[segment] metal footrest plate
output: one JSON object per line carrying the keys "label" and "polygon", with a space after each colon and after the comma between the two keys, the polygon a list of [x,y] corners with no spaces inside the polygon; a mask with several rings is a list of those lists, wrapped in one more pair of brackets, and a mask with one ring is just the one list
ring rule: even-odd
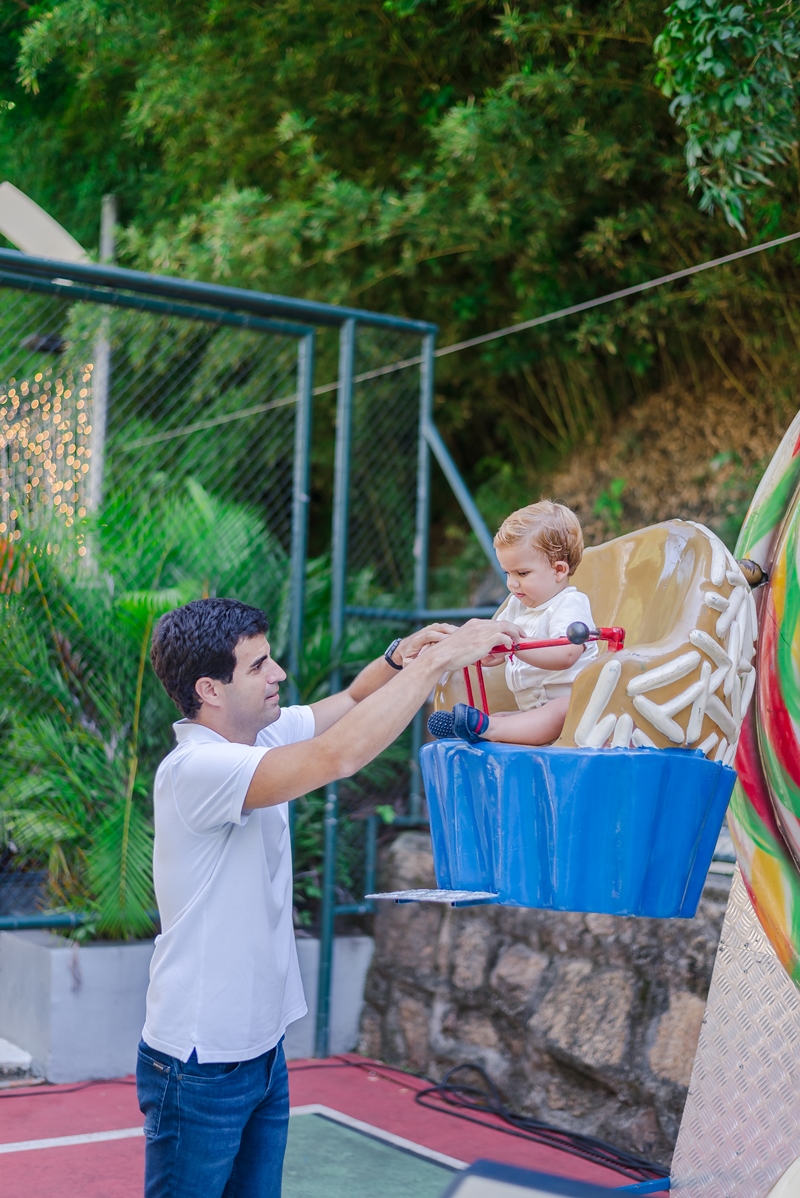
{"label": "metal footrest plate", "polygon": [[444,904],[457,907],[496,903],[498,899],[498,894],[493,892],[458,890],[428,889],[414,889],[410,890],[389,892],[366,895],[366,899],[377,900],[390,900],[396,903],[430,902]]}

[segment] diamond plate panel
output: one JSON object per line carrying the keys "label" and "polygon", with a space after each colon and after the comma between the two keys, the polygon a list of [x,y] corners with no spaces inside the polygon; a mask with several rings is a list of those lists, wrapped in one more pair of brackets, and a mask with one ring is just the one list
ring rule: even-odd
{"label": "diamond plate panel", "polygon": [[688,1095],[672,1165],[672,1188],[686,1198],[763,1198],[789,1165],[800,1156],[800,993],[786,974],[755,916],[737,866],[725,918]]}
{"label": "diamond plate panel", "polygon": [[408,890],[370,894],[364,896],[370,900],[392,900],[396,903],[429,902],[449,905],[455,907],[493,903],[498,899],[498,894],[494,892],[459,890],[427,889],[412,889]]}

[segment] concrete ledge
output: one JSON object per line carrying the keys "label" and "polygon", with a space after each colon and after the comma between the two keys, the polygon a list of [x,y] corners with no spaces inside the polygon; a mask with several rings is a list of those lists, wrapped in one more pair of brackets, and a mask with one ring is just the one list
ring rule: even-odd
{"label": "concrete ledge", "polygon": [[30,1053],[5,1039],[0,1038],[0,1083],[11,1080],[32,1076],[32,1059]]}
{"label": "concrete ledge", "polygon": [[44,931],[0,933],[0,1035],[31,1054],[33,1071],[56,1083],[119,1076],[131,1073],[135,1069],[136,1049],[144,1019],[144,1007],[153,942],[123,944],[90,944],[81,946]]}
{"label": "concrete ledge", "polygon": [[[367,936],[335,937],[332,970],[330,1036],[330,1054],[353,1051],[357,1045],[367,975],[374,951],[374,939]],[[305,1017],[288,1027],[284,1044],[285,1052],[288,1060],[313,1056],[314,1047],[319,967],[319,940],[315,938],[298,938],[296,942],[302,980],[309,1010]]]}
{"label": "concrete ledge", "polygon": [[[153,942],[81,945],[44,931],[0,932],[0,1036],[29,1055],[27,1069],[51,1082],[58,1083],[123,1076],[135,1071],[137,1047],[145,1017],[145,1004]],[[349,1051],[356,1047],[366,979],[374,948],[371,937],[337,937],[334,949],[331,1022],[331,1053]],[[288,1029],[285,1046],[288,1057],[310,1056],[313,1052],[319,955],[319,940],[301,937],[297,942],[301,973],[310,1013]]]}

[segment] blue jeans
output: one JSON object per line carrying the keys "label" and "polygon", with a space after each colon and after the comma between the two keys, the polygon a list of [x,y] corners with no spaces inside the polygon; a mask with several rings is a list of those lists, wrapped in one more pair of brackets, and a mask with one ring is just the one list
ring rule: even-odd
{"label": "blue jeans", "polygon": [[255,1059],[238,1063],[198,1063],[195,1051],[185,1064],[140,1042],[137,1066],[137,1089],[140,1109],[145,1117],[144,1131],[146,1142],[144,1198],[280,1198],[283,1163],[288,1130],[289,1110],[288,1074],[282,1044]]}

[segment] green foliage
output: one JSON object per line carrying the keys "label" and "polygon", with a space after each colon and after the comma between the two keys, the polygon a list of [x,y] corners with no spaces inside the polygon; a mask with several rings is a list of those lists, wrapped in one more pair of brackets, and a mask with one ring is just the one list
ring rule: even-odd
{"label": "green foliage", "polygon": [[600,516],[614,535],[619,535],[622,530],[622,523],[624,511],[622,496],[627,486],[626,480],[622,478],[613,478],[608,487],[600,493],[595,502],[593,509],[594,514]]}
{"label": "green foliage", "polygon": [[800,55],[799,5],[792,3],[773,4],[768,0],[752,0],[748,3],[721,4],[714,0],[677,0],[667,8],[668,26],[654,43],[659,68],[655,80],[672,100],[670,109],[688,135],[685,149],[690,193],[701,190],[700,210],[711,213],[719,206],[729,224],[744,234],[744,203],[753,189],[769,183],[766,172],[785,161],[798,142],[797,107],[797,61]]}
{"label": "green foliage", "polygon": [[180,603],[209,594],[233,594],[280,612],[286,573],[284,556],[257,518],[247,510],[213,498],[191,481],[183,493],[169,493],[158,479],[134,496],[111,500],[92,534],[90,559],[75,554],[77,543],[63,527],[30,529],[20,542],[2,600],[4,625],[0,670],[2,693],[2,764],[0,768],[0,816],[4,840],[13,840],[24,861],[48,864],[52,901],[70,910],[90,911],[97,934],[111,937],[143,935],[153,923],[151,787],[157,763],[169,748],[174,711],[149,663],[150,634],[158,616]]}
{"label": "green foliage", "polygon": [[[424,4],[355,0],[325,0],[310,7],[293,0],[215,0],[189,6],[184,0],[71,0],[21,13],[9,0],[0,1],[19,54],[3,91],[18,107],[0,119],[0,151],[7,174],[47,203],[56,189],[49,151],[80,118],[91,131],[77,138],[67,190],[53,209],[76,234],[94,242],[76,192],[87,169],[106,172],[95,194],[114,189],[122,199],[123,250],[128,262],[142,267],[395,311],[438,321],[445,342],[518,321],[673,268],[678,246],[692,245],[692,258],[729,249],[727,229],[709,224],[687,205],[680,180],[681,136],[653,79],[652,45],[665,20],[657,0],[512,5],[493,0],[435,0]],[[558,329],[504,342],[441,364],[437,417],[469,475],[485,456],[500,457],[523,483],[550,453],[562,453],[586,436],[600,433],[612,414],[659,379],[684,352],[668,300],[653,297],[623,311],[611,310]],[[31,174],[21,148],[37,129],[43,165]],[[690,352],[697,352],[697,313],[685,320]]]}
{"label": "green foliage", "polygon": [[[746,200],[751,237],[774,236],[797,226],[795,7],[677,0],[664,16],[662,0],[519,0],[323,0],[310,6],[294,0],[140,0],[64,0],[54,7],[0,1],[0,157],[5,175],[33,194],[89,246],[97,243],[98,195],[113,190],[120,197],[122,256],[131,265],[433,319],[445,343],[511,324],[739,248]],[[534,495],[541,473],[580,442],[601,439],[619,411],[666,384],[727,373],[738,381],[755,367],[768,390],[792,385],[781,363],[794,361],[800,337],[793,313],[797,269],[788,250],[669,289],[441,360],[437,370],[436,418],[469,482],[494,510],[493,494]],[[453,499],[440,488],[435,543],[452,545]],[[322,344],[320,378],[335,372],[335,355]],[[700,207],[686,200],[686,157]],[[331,437],[315,450],[327,462]]]}
{"label": "green foliage", "polygon": [[[138,493],[112,495],[96,525],[68,531],[58,523],[26,532],[7,575],[2,573],[3,636],[0,657],[0,846],[13,842],[21,864],[48,868],[49,905],[92,915],[87,934],[116,938],[144,935],[152,928],[152,785],[158,763],[170,749],[175,711],[149,665],[149,645],[153,624],[160,614],[193,599],[224,593],[260,606],[271,615],[270,642],[278,658],[286,651],[288,565],[283,551],[251,509],[217,499],[191,479],[177,492],[160,476],[140,482]],[[409,752],[405,737],[343,787],[337,886],[344,897],[362,893],[364,821],[360,816],[402,776]],[[311,702],[326,695],[332,662],[329,626],[330,562],[324,557],[308,562],[305,634],[298,688],[301,702]],[[302,923],[311,923],[320,896],[324,795],[318,791],[295,802],[295,903]],[[361,621],[348,623],[340,667],[350,676],[376,656],[391,637],[390,627]],[[370,606],[380,598],[367,571],[352,580],[351,602]],[[78,557],[78,537],[89,531],[90,557]],[[383,804],[382,819],[391,819],[392,806]]]}

